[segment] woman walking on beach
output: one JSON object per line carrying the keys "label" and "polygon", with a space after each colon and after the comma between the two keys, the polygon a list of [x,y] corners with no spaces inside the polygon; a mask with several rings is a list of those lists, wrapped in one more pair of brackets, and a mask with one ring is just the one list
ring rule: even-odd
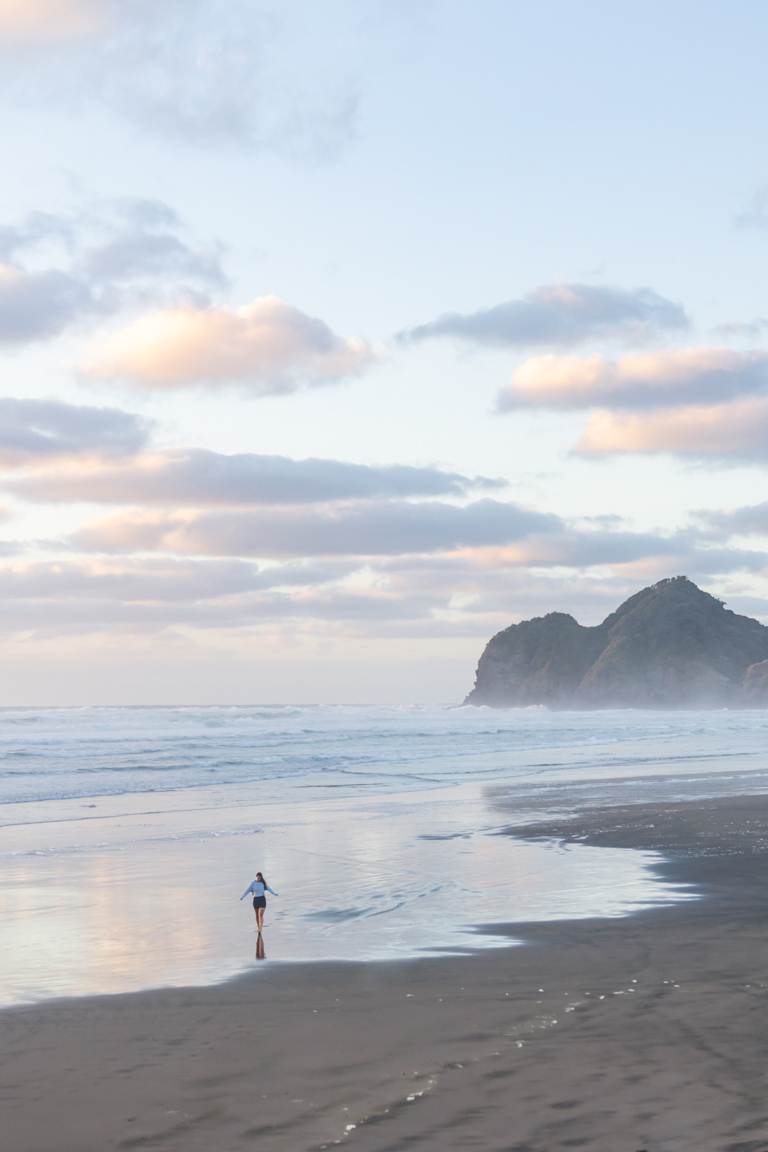
{"label": "woman walking on beach", "polygon": [[245,890],[240,898],[241,902],[249,893],[253,893],[253,906],[256,918],[257,931],[261,933],[264,921],[264,914],[266,907],[266,892],[278,897],[278,893],[269,887],[261,871],[256,873],[256,879],[252,881]]}

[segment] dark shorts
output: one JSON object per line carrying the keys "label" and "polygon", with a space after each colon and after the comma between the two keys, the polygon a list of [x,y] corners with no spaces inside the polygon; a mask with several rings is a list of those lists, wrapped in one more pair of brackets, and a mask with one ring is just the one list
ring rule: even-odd
{"label": "dark shorts", "polygon": [[253,902],[253,906],[254,910],[261,908],[266,908],[266,899],[264,895],[259,897],[254,897]]}

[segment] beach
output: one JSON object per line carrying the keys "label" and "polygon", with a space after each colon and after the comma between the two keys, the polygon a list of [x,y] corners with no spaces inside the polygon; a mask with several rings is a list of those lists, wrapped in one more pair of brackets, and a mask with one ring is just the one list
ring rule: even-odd
{"label": "beach", "polygon": [[93,1152],[129,1148],[313,1150],[345,1144],[365,1152],[416,1148],[540,1152],[583,1147],[602,1152],[688,1152],[762,1152],[768,1145],[765,1086],[768,946],[765,870],[768,859],[768,796],[596,808],[526,828],[525,836],[659,853],[656,868],[666,882],[689,886],[702,898],[645,910],[624,917],[497,925],[497,931],[523,940],[525,946],[402,961],[279,965],[213,986],[72,999],[7,1009],[0,1017],[3,1033],[0,1084],[5,1145],[14,1152]]}

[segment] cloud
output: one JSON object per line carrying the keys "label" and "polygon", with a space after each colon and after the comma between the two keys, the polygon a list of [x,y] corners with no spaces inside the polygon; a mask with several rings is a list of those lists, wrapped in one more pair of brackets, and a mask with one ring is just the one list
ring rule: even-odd
{"label": "cloud", "polygon": [[76,234],[74,222],[66,216],[35,210],[27,214],[25,219],[15,224],[0,224],[0,259],[7,260],[20,252],[46,243],[57,242],[68,245],[73,241]]}
{"label": "cloud", "polygon": [[491,552],[489,558],[490,563],[500,562],[515,566],[536,567],[564,567],[583,568],[622,564],[650,557],[674,555],[680,548],[674,539],[658,534],[609,531],[580,531],[573,529],[565,529],[559,532],[540,536],[534,535],[495,554]]}
{"label": "cloud", "polygon": [[144,447],[148,434],[148,426],[140,417],[118,409],[78,406],[50,401],[0,398],[0,466],[7,468],[32,465],[67,457],[105,457],[131,455]]}
{"label": "cloud", "polygon": [[77,217],[34,211],[18,223],[0,225],[0,343],[17,344],[52,338],[71,326],[96,316],[105,316],[136,305],[179,303],[203,299],[207,290],[227,284],[218,249],[191,244],[183,235],[183,225],[174,211],[162,202],[128,198],[104,202],[86,209]]}
{"label": "cloud", "polygon": [[571,410],[595,407],[626,408],[648,408],[686,404],[706,404],[767,391],[768,385],[768,354],[760,352],[741,352],[719,348],[692,348],[679,350],[628,355],[615,360],[599,356],[568,356],[548,355],[527,359],[514,374],[512,382],[498,394],[498,409],[503,412],[521,408]]}
{"label": "cloud", "polygon": [[243,511],[196,512],[160,515],[129,513],[114,515],[81,528],[68,542],[72,549],[109,555],[152,553],[185,556],[285,558],[326,558],[321,563],[365,563],[372,577],[389,579],[396,572],[416,573],[416,586],[458,593],[465,578],[481,585],[489,573],[519,570],[626,568],[658,561],[666,569],[716,573],[738,570],[762,571],[768,564],[764,552],[712,547],[711,535],[697,528],[667,534],[581,527],[566,524],[558,517],[491,500],[482,500],[462,506],[433,501],[411,503],[397,500],[314,508],[292,506]]}
{"label": "cloud", "polygon": [[636,586],[614,575],[597,577],[591,573],[564,573],[559,569],[536,568],[535,573],[528,567],[480,552],[475,554],[467,552],[448,556],[399,557],[378,562],[377,569],[386,576],[388,589],[407,597],[414,588],[425,587],[442,598],[455,613],[475,617],[504,612],[507,624],[526,615],[539,615],[568,606],[570,612],[578,606],[593,611],[600,620],[624,598],[636,591]]}
{"label": "cloud", "polygon": [[487,346],[516,347],[573,345],[598,337],[642,339],[654,333],[685,328],[688,322],[684,309],[648,288],[630,290],[584,284],[561,284],[540,287],[523,297],[471,313],[445,313],[429,323],[409,329],[400,334],[400,339],[411,343],[439,337],[452,337]]}
{"label": "cloud", "polygon": [[397,465],[370,466],[325,459],[294,460],[287,457],[243,453],[228,455],[200,449],[187,449],[137,457],[122,465],[91,465],[84,469],[63,469],[16,478],[5,486],[6,490],[27,500],[58,503],[75,501],[120,504],[213,505],[309,503],[398,497],[460,495],[473,488],[488,489],[506,487],[503,481],[463,475],[434,468]]}
{"label": "cloud", "polygon": [[[738,507],[734,509],[701,511],[696,514],[696,518],[709,533],[728,538],[736,536],[768,536],[768,502],[762,502],[757,504]],[[768,563],[768,554],[765,561]]]}
{"label": "cloud", "polygon": [[768,318],[758,317],[750,321],[733,321],[720,324],[715,327],[714,331],[727,338],[750,339],[763,339],[768,332]]}
{"label": "cloud", "polygon": [[178,213],[164,201],[139,197],[124,197],[103,201],[85,212],[80,224],[82,254],[80,262],[84,275],[101,283],[126,283],[143,281],[200,285],[204,287],[219,288],[226,286],[228,281],[222,267],[220,246],[201,246],[186,239],[184,224]]}
{"label": "cloud", "polygon": [[153,312],[95,343],[84,366],[85,374],[94,379],[123,381],[150,388],[178,389],[198,385],[242,385],[261,395],[294,391],[303,386],[320,385],[361,374],[376,360],[372,347],[364,341],[339,337],[323,322],[272,296],[258,298],[238,310],[190,306]]}
{"label": "cloud", "polygon": [[0,0],[0,39],[15,45],[26,43],[41,43],[64,40],[78,37],[101,27],[106,8],[105,0]]}
{"label": "cloud", "polygon": [[[1,78],[7,88],[66,111],[87,114],[92,104],[127,119],[147,132],[199,147],[235,146],[275,151],[313,160],[335,158],[355,137],[358,101],[354,49],[347,60],[318,50],[318,38],[326,34],[334,43],[345,45],[358,31],[357,15],[343,11],[315,15],[311,6],[298,17],[289,9],[242,0],[71,0],[0,0],[0,48],[7,47]],[[28,48],[17,60],[15,51],[21,41]]]}
{"label": "cloud", "polygon": [[[176,629],[208,630],[299,629],[316,638],[332,625],[332,636],[476,636],[478,642],[515,619],[556,609],[573,611],[582,608],[600,619],[639,586],[677,570],[703,574],[766,570],[765,553],[702,546],[695,531],[664,537],[648,534],[584,532],[563,528],[549,542],[544,535],[523,546],[479,547],[446,554],[361,558],[343,557],[258,565],[243,560],[160,557],[88,557],[33,563],[22,561],[0,565],[0,632],[41,637],[72,634],[149,634]],[[589,575],[573,566],[594,569]]]}
{"label": "cloud", "polygon": [[21,343],[56,336],[69,325],[87,313],[95,310],[95,301],[87,284],[68,274],[54,270],[39,272],[26,272],[7,264],[0,264],[0,343]]}
{"label": "cloud", "polygon": [[516,569],[539,572],[554,569],[586,570],[611,568],[619,572],[637,570],[639,566],[660,565],[660,574],[681,570],[700,573],[722,573],[737,570],[763,571],[768,563],[762,552],[714,548],[696,532],[683,531],[667,534],[656,533],[580,531],[572,527],[547,536],[534,536],[519,543],[500,548],[477,549],[463,554],[477,575],[482,570],[499,573]]}
{"label": "cloud", "polygon": [[595,457],[623,454],[649,455],[668,454],[693,460],[763,462],[768,461],[768,399],[751,399],[723,405],[686,406],[652,412],[619,414],[603,411],[594,412],[574,449],[578,455]]}
{"label": "cloud", "polygon": [[131,602],[174,603],[181,601],[202,601],[279,588],[314,587],[338,581],[350,572],[349,563],[292,563],[260,568],[244,561],[197,560],[162,558],[118,562],[70,561],[21,562],[0,567],[0,600],[54,600],[89,599]]}
{"label": "cloud", "polygon": [[[25,561],[0,565],[0,633],[31,634],[36,637],[75,634],[151,634],[175,629],[222,630],[301,628],[316,638],[330,624],[334,635],[476,636],[478,644],[494,631],[521,617],[553,610],[583,610],[599,619],[635,590],[647,559],[635,564],[619,561],[609,575],[605,564],[593,575],[514,563],[501,552],[477,550],[449,555],[403,557],[377,560],[362,568],[359,561],[340,559],[292,562],[261,567],[245,561],[178,558],[90,558],[32,563]],[[650,548],[651,580],[676,568],[686,549],[680,539],[676,554],[661,555],[658,539],[637,537],[638,546],[626,548],[621,541],[614,552],[623,556]],[[691,569],[686,558],[686,571],[733,571],[737,566],[728,550],[712,550],[713,564]]]}
{"label": "cloud", "polygon": [[129,280],[156,279],[177,279],[183,282],[199,282],[216,287],[222,287],[226,282],[217,254],[194,250],[174,234],[132,230],[125,232],[85,252],[82,265],[84,273],[98,282],[112,283]]}
{"label": "cloud", "polygon": [[601,356],[570,356],[548,355],[530,358],[515,371],[511,383],[498,394],[498,411],[507,412],[525,408],[557,411],[595,409],[574,448],[576,455],[594,457],[624,454],[645,455],[669,454],[687,459],[723,462],[768,460],[768,353],[714,348],[691,348],[629,355],[614,360]]}
{"label": "cloud", "polygon": [[734,216],[734,223],[738,228],[756,229],[768,228],[768,187],[762,187],[756,191],[745,208]]}
{"label": "cloud", "polygon": [[37,638],[67,635],[98,634],[116,635],[163,632],[179,628],[190,629],[241,630],[269,626],[290,629],[293,636],[297,620],[311,623],[316,637],[319,626],[326,622],[334,625],[333,636],[341,635],[339,625],[353,624],[353,632],[368,634],[392,631],[399,635],[402,624],[428,619],[435,602],[423,593],[408,599],[390,597],[379,593],[355,593],[341,589],[291,597],[275,594],[247,597],[237,600],[164,604],[101,600],[21,600],[0,602],[0,631],[6,635],[25,635]]}
{"label": "cloud", "polygon": [[391,575],[414,575],[421,586],[449,590],[459,596],[471,589],[483,594],[490,589],[497,593],[504,590],[508,578],[515,587],[522,571],[528,580],[553,579],[552,570],[569,569],[574,572],[581,571],[581,579],[589,569],[611,569],[632,580],[645,579],[640,573],[644,567],[651,572],[650,581],[674,571],[685,571],[691,574],[721,574],[736,571],[764,572],[768,567],[768,557],[763,551],[713,547],[712,536],[697,527],[667,534],[651,533],[581,531],[570,526],[548,535],[535,536],[508,546],[467,549],[452,554],[403,556],[376,560],[375,570]]}
{"label": "cloud", "polygon": [[310,509],[292,506],[281,509],[206,512],[184,516],[116,515],[76,531],[70,542],[76,549],[109,553],[156,552],[191,555],[278,557],[341,555],[371,556],[437,551],[510,542],[536,532],[554,531],[560,524],[558,517],[491,500],[480,500],[462,507],[437,501],[414,503],[396,500]]}
{"label": "cloud", "polygon": [[582,533],[567,529],[561,534],[505,548],[467,550],[449,555],[396,557],[377,560],[373,567],[387,592],[407,598],[417,591],[427,589],[442,605],[438,616],[422,622],[422,627],[431,632],[442,626],[447,634],[479,635],[482,640],[513,621],[554,611],[568,611],[588,623],[598,622],[641,587],[676,572],[685,572],[699,583],[717,582],[734,572],[764,575],[768,569],[768,559],[764,552],[712,547],[696,530],[665,535],[621,533],[612,540],[609,533]]}
{"label": "cloud", "polygon": [[566,534],[545,552],[535,541],[526,559],[522,549],[481,549],[439,556],[409,556],[378,560],[374,567],[388,593],[408,598],[417,591],[426,589],[441,603],[440,611],[410,628],[413,635],[420,628],[423,634],[476,635],[480,645],[488,636],[517,620],[554,611],[568,611],[587,623],[597,623],[642,586],[682,570],[700,583],[709,584],[714,577],[720,585],[729,572],[766,573],[765,553],[702,546],[698,534],[690,532],[665,537],[637,534],[633,540],[630,533],[612,543],[607,537],[578,540]]}
{"label": "cloud", "polygon": [[337,562],[295,563],[261,568],[240,561],[178,560],[163,558],[123,562],[85,561],[6,564],[0,567],[0,631],[6,634],[52,635],[94,633],[156,632],[178,627],[200,629],[239,629],[267,624],[283,626],[297,620],[364,623],[372,627],[383,622],[412,621],[428,616],[438,601],[424,590],[417,590],[405,597],[377,588],[349,588],[339,582],[350,573],[350,565]]}
{"label": "cloud", "polygon": [[[676,556],[651,557],[641,565],[623,564],[588,572],[498,565],[482,568],[463,557],[455,557],[449,569],[430,565],[429,559],[422,558],[418,567],[409,568],[407,557],[403,562],[391,561],[388,589],[407,598],[416,588],[428,588],[443,604],[439,619],[467,633],[487,638],[495,631],[518,620],[555,611],[569,612],[585,623],[599,623],[641,587],[678,570]],[[728,564],[716,569],[688,566],[684,569],[707,583],[713,570],[719,573],[733,571],[737,565]]]}
{"label": "cloud", "polygon": [[[638,532],[567,525],[558,517],[491,500],[480,500],[462,507],[437,501],[416,502],[393,500],[308,508],[295,505],[254,510],[157,514],[131,512],[112,516],[86,526],[69,538],[69,547],[82,552],[116,556],[134,553],[157,553],[189,557],[254,557],[271,560],[324,558],[322,564],[343,563],[366,566],[370,578],[392,591],[412,595],[420,590],[442,595],[446,602],[486,590],[490,581],[503,581],[505,572],[522,571],[612,569],[643,579],[643,566],[652,568],[652,580],[670,570],[704,574],[765,570],[768,563],[763,552],[714,547],[710,534],[698,528],[668,533]],[[392,578],[407,572],[409,580],[389,586]]]}

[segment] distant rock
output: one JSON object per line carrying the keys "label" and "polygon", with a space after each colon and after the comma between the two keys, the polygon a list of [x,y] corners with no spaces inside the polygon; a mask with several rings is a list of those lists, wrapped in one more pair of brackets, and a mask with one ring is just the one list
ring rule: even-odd
{"label": "distant rock", "polygon": [[464,703],[499,707],[539,705],[580,708],[768,706],[768,627],[751,618],[736,614],[682,575],[662,581],[635,594],[598,626],[582,627],[572,616],[557,612],[515,624],[492,637],[478,663],[475,686]]}

